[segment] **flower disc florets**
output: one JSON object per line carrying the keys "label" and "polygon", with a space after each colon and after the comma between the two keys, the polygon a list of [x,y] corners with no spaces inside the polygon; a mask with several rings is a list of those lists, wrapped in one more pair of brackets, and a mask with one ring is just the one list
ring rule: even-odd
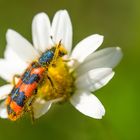
{"label": "flower disc florets", "polygon": [[52,65],[48,68],[48,72],[44,76],[43,80],[38,88],[38,93],[37,95],[42,98],[48,101],[60,98],[63,100],[67,99],[71,96],[74,91],[74,80],[73,73],[71,73],[69,68],[66,63],[68,63],[62,58],[58,58],[55,63],[56,64]]}

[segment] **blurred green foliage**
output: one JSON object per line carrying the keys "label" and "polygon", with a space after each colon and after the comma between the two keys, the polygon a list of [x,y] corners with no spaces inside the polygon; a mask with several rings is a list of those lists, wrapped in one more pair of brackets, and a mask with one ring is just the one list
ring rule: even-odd
{"label": "blurred green foliage", "polygon": [[[140,129],[139,121],[140,115],[139,107],[140,107],[139,81],[140,61],[139,52],[140,54],[140,41],[139,37],[140,31],[140,7],[139,9],[140,1],[138,0],[68,0],[57,0],[59,1],[51,0],[0,0],[0,56],[3,57],[3,53],[6,44],[5,35],[7,29],[10,28],[14,29],[31,41],[31,23],[34,15],[39,12],[47,12],[51,19],[56,11],[60,9],[67,9],[71,17],[74,30],[74,44],[89,35],[95,33],[101,34],[105,36],[104,42],[101,48],[113,46],[119,46],[123,49],[124,56],[119,66],[115,69],[116,75],[108,85],[95,93],[103,103],[106,109],[106,116],[101,120],[96,120],[85,116],[78,112],[68,103],[61,105],[54,105],[48,113],[37,121],[32,126],[29,116],[23,118],[16,122],[12,122],[0,119],[0,140],[16,139],[25,140],[31,139],[34,140],[43,139],[50,140],[106,140],[136,140],[140,139],[139,133]],[[1,85],[4,83],[1,79]]]}

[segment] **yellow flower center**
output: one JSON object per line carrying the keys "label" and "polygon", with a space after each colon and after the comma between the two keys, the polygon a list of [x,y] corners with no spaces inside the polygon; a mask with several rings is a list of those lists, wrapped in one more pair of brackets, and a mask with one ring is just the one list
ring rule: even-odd
{"label": "yellow flower center", "polygon": [[72,73],[70,73],[68,66],[67,66],[65,61],[61,58],[58,58],[55,63],[55,65],[50,66],[44,75],[43,81],[40,84],[37,91],[37,96],[44,99],[48,101],[51,100],[53,100],[61,98],[64,100],[66,100],[70,97],[74,90],[74,79]]}

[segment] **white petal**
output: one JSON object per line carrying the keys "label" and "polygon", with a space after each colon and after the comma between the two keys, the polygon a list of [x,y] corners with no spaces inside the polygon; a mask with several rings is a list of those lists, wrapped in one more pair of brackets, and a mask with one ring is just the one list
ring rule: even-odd
{"label": "white petal", "polygon": [[111,68],[98,68],[90,71],[89,71],[83,75],[78,77],[76,81],[75,82],[76,87],[79,89],[85,89],[93,92],[94,91],[104,86],[111,80],[114,75],[114,71],[113,73]]}
{"label": "white petal", "polygon": [[39,54],[37,52],[28,41],[19,34],[16,32],[10,29],[7,32],[6,36],[7,40],[8,46],[12,48],[19,57],[26,62],[31,62],[38,57],[39,57]]}
{"label": "white petal", "polygon": [[96,34],[94,35],[92,35],[79,42],[76,46],[72,52],[71,57],[72,58],[73,58],[80,62],[80,63],[84,61],[87,56],[92,53],[102,44],[103,40],[103,36]]}
{"label": "white petal", "polygon": [[13,87],[11,84],[6,84],[8,85],[1,86],[0,89],[0,100],[2,100],[6,98],[11,91]]}
{"label": "white petal", "polygon": [[51,32],[50,34],[51,30],[50,32],[51,29],[49,17],[44,13],[40,13],[36,15],[33,20],[32,25],[32,29],[33,43],[36,49],[42,52],[43,52],[48,48],[50,44],[49,45],[49,41],[51,38],[50,36]]}
{"label": "white petal", "polygon": [[103,118],[101,117],[104,116],[105,112],[105,110],[103,106],[100,101],[99,101],[97,97],[90,93],[85,91],[79,92],[81,91],[77,91],[71,98],[70,101],[73,106],[78,110],[85,115],[93,118],[99,119]]}
{"label": "white petal", "polygon": [[52,34],[54,42],[59,43],[60,39],[62,42],[62,43],[66,49],[70,52],[72,47],[72,26],[70,18],[68,12],[65,10],[61,10],[57,12],[54,17],[52,23]]}
{"label": "white petal", "polygon": [[0,76],[4,79],[9,82],[13,79],[13,75],[18,74],[22,74],[25,70],[27,68],[28,64],[22,60],[20,58],[11,48],[12,47],[6,46],[6,48],[4,54],[5,59],[0,59]]}
{"label": "white petal", "polygon": [[114,68],[120,61],[122,57],[122,52],[120,48],[118,47],[113,47],[111,48],[106,48],[96,52],[88,56],[84,62],[84,63],[79,66],[77,70],[77,72],[80,76],[83,72],[84,73],[92,69],[97,68],[105,67]]}
{"label": "white petal", "polygon": [[12,49],[11,47],[7,46],[6,47],[4,54],[5,59],[8,60],[9,63],[12,63],[13,67],[18,67],[22,70],[23,68],[23,72],[25,70],[28,65],[28,63],[27,63],[20,58]]}
{"label": "white petal", "polygon": [[12,49],[11,47],[7,46],[6,47],[6,48],[4,52],[4,56],[6,60],[11,61],[18,62],[20,65],[22,62],[22,65],[26,65],[26,62],[21,59]]}
{"label": "white petal", "polygon": [[41,99],[38,98],[33,104],[34,117],[36,118],[36,119],[40,117],[46,113],[48,113],[46,112],[50,109],[52,102],[51,101],[47,101],[47,103],[45,100]]}
{"label": "white petal", "polygon": [[14,51],[8,46],[6,46],[6,48],[4,52],[4,58],[8,60],[13,60],[14,61],[18,59],[16,58],[20,59],[20,57],[18,57]]}
{"label": "white petal", "polygon": [[0,117],[4,119],[8,118],[7,110],[6,107],[5,102],[1,102],[3,103],[0,103]]}
{"label": "white petal", "polygon": [[19,64],[15,61],[16,62],[5,60],[7,59],[3,60],[5,59],[0,59],[0,77],[1,77],[7,81],[10,82],[12,82],[13,78],[13,76],[17,74],[20,75],[23,73],[26,68],[26,66]]}

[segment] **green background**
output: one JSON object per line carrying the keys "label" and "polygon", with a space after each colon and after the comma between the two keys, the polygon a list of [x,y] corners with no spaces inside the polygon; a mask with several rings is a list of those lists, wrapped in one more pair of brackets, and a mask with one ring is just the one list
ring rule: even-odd
{"label": "green background", "polygon": [[[74,30],[74,45],[87,36],[91,34],[98,33],[105,36],[104,44],[100,47],[103,48],[113,46],[119,46],[123,49],[124,56],[121,62],[115,70],[116,74],[112,81],[105,87],[95,93],[104,105],[106,109],[106,116],[101,120],[97,120],[87,117],[76,111],[70,103],[66,103],[62,105],[54,105],[49,112],[38,120],[33,125],[31,122],[29,116],[23,118],[16,122],[12,122],[0,119],[0,140],[16,139],[25,140],[31,139],[36,140],[40,139],[49,140],[132,140],[136,140],[140,139],[140,122],[139,124],[140,113],[139,109],[140,105],[140,94],[139,85],[140,81],[138,72],[140,71],[140,60],[139,56],[140,48],[140,0],[66,0],[0,0],[0,56],[3,57],[3,51],[4,51],[6,42],[5,37],[6,30],[10,28],[14,29],[31,41],[31,24],[33,16],[37,13],[42,11],[47,12],[51,19],[56,11],[60,9],[67,9],[71,17]],[[4,82],[1,79],[1,86]]]}

